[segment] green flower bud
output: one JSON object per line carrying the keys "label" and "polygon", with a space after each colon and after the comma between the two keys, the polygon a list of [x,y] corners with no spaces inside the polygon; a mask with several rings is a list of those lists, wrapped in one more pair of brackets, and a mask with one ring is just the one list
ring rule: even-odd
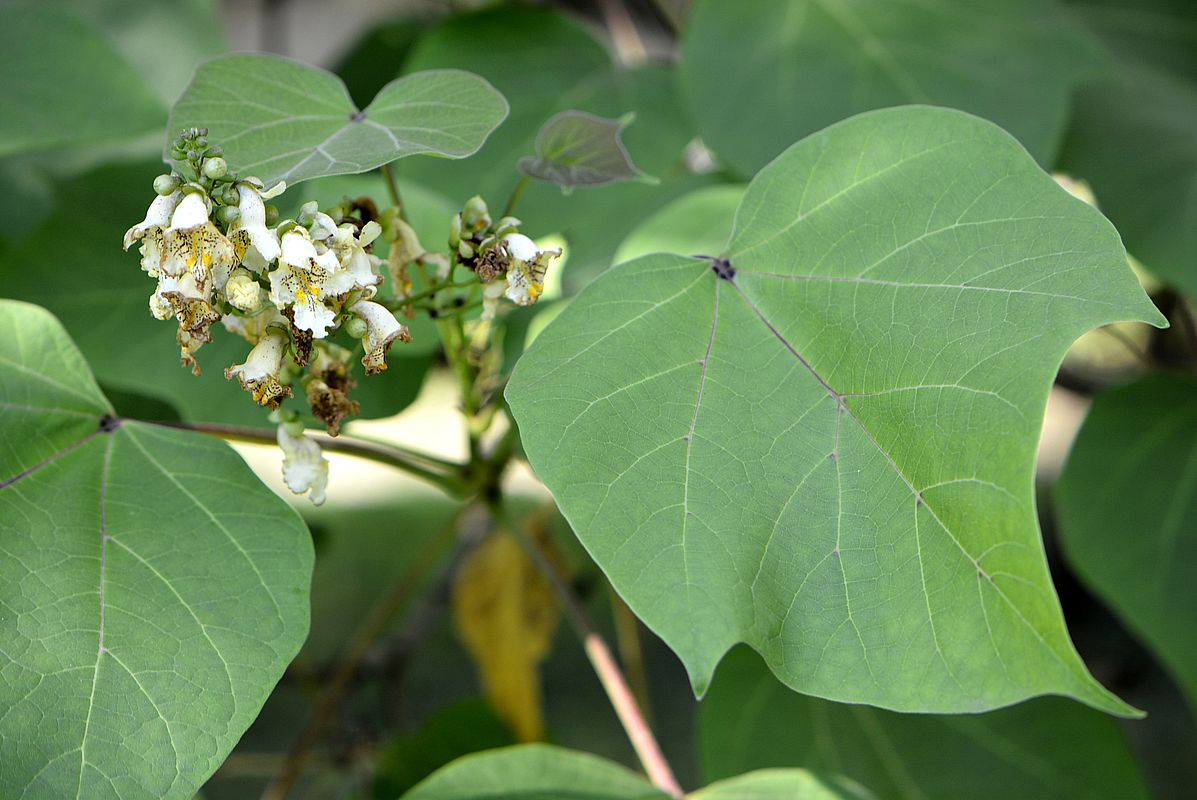
{"label": "green flower bud", "polygon": [[161,196],[166,196],[171,194],[178,189],[181,182],[177,176],[167,174],[163,174],[156,177],[153,184],[155,192]]}
{"label": "green flower bud", "polygon": [[467,228],[474,231],[483,229],[489,226],[491,221],[486,203],[480,196],[476,195],[466,202],[462,212],[463,222]]}
{"label": "green flower bud", "polygon": [[265,220],[267,225],[272,225],[278,222],[280,215],[278,207],[272,204],[267,204],[265,207]]}
{"label": "green flower bud", "polygon": [[364,337],[368,331],[368,325],[366,321],[356,316],[352,316],[344,323],[343,328],[349,336],[355,339],[360,339]]}
{"label": "green flower bud", "polygon": [[474,255],[474,249],[467,241],[461,241],[458,246],[457,250],[460,257],[463,260],[472,258]]}
{"label": "green flower bud", "polygon": [[213,157],[206,160],[203,166],[203,173],[208,177],[215,180],[224,177],[228,172],[228,165],[225,159],[218,157]]}
{"label": "green flower bud", "polygon": [[229,206],[238,206],[240,199],[239,192],[235,186],[231,185],[226,187],[221,196],[222,203]]}
{"label": "green flower bud", "polygon": [[237,206],[226,205],[220,207],[217,211],[217,219],[226,226],[230,225],[239,218],[240,212]]}
{"label": "green flower bud", "polygon": [[194,149],[189,149],[186,154],[186,158],[190,161],[196,161],[199,157],[199,152]]}
{"label": "green flower bud", "polygon": [[456,249],[460,243],[463,227],[461,213],[454,215],[451,221],[449,240],[449,245],[451,249]]}

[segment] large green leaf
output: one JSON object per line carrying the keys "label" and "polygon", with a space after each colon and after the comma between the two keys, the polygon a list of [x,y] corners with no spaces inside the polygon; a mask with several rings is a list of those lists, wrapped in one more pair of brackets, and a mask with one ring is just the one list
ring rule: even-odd
{"label": "large green leaf", "polygon": [[24,303],[0,300],[0,536],[5,556],[0,562],[0,752],[0,795],[7,797],[190,798],[248,727],[307,633],[312,552],[309,537],[297,514],[258,481],[231,448],[204,436],[115,418],[76,348],[49,312]]}
{"label": "large green leaf", "polygon": [[516,211],[530,236],[563,233],[569,241],[567,288],[578,288],[610,264],[616,246],[626,232],[671,198],[709,179],[685,174],[681,167],[683,150],[694,134],[678,96],[674,69],[653,64],[635,69],[617,68],[596,38],[581,25],[552,10],[509,6],[451,18],[416,44],[406,68],[410,71],[452,67],[468,70],[486,78],[506,96],[511,105],[510,119],[489,139],[476,158],[455,162],[411,158],[401,165],[401,175],[451,196],[460,204],[473,194],[482,194],[496,215],[519,179],[518,161],[536,152],[535,139],[542,125],[558,112],[576,109],[611,118],[634,112],[636,119],[622,133],[622,139],[636,166],[662,180],[658,186],[635,182],[577,190],[565,198],[557,186],[536,183],[528,187]]}
{"label": "large green leaf", "polygon": [[957,0],[949,3],[897,0],[881,3],[868,0],[742,0],[736,3],[700,0],[695,5],[683,42],[682,83],[705,142],[736,171],[748,177],[797,138],[858,112],[905,103],[929,103],[960,108],[996,121],[1015,134],[1041,163],[1051,164],[1067,115],[1069,94],[1083,77],[1101,63],[1094,43],[1059,12],[1054,0]]}
{"label": "large green leaf", "polygon": [[1078,574],[1161,658],[1197,708],[1197,599],[1192,590],[1197,574],[1197,379],[1159,374],[1101,395],[1094,405],[1076,441],[1057,488],[1057,508],[1065,553]]}
{"label": "large green leaf", "polygon": [[918,798],[922,800],[1004,800],[1008,798],[1036,798],[1040,800],[1146,799],[1149,795],[1115,720],[1059,698],[1040,698],[1014,707],[981,715],[907,715],[798,696],[771,678],[757,657],[741,647],[726,658],[699,713],[699,734],[705,779],[712,780],[769,767],[798,766],[847,774],[884,798]]}
{"label": "large green leaf", "polygon": [[543,800],[568,797],[572,800],[666,800],[667,796],[656,789],[643,778],[612,762],[584,753],[543,745],[521,745],[463,757],[442,768],[402,796],[402,800]]}
{"label": "large green leaf", "polygon": [[14,3],[0,10],[0,102],[0,156],[80,144],[118,140],[146,132],[160,124],[164,106],[124,57],[98,28],[75,15],[26,3]]}
{"label": "large green leaf", "polygon": [[[143,394],[173,404],[185,419],[244,424],[264,423],[266,411],[256,406],[236,382],[224,379],[224,368],[243,361],[251,345],[216,325],[211,342],[197,352],[204,373],[197,378],[180,364],[172,325],[153,319],[146,304],[155,284],[139,269],[137,253],[120,251],[120,233],[142,218],[153,195],[150,183],[161,167],[148,162],[106,168],[61,183],[55,212],[31,236],[0,254],[0,277],[5,295],[44,305],[61,319],[101,381],[115,389]],[[352,395],[362,403],[362,417],[379,417],[397,413],[414,399],[433,356],[423,345],[410,352],[396,344],[389,359],[391,367],[382,374],[367,377],[358,372],[358,386]],[[446,240],[451,209],[441,197],[415,188],[405,196],[414,225],[429,244]],[[338,202],[344,194],[370,193],[377,198],[385,191],[380,180],[338,178],[307,184],[283,195],[278,201],[292,204],[311,196],[327,204]],[[302,410],[301,397],[287,402]],[[436,334],[425,331],[424,342]]]}
{"label": "large green leaf", "polygon": [[259,177],[268,184],[281,180],[293,183],[317,177],[364,172],[416,153],[459,159],[474,154],[509,112],[504,98],[482,78],[457,70],[438,70],[409,75],[386,84],[364,110],[357,110],[340,78],[323,70],[270,55],[231,55],[209,61],[198,69],[191,83],[171,111],[168,139],[186,127],[208,127],[211,141],[224,147],[226,160],[236,170]]}
{"label": "large green leaf", "polygon": [[607,271],[549,325],[517,365],[507,392],[528,457],[585,545],[638,615],[682,657],[699,694],[728,647],[750,643],[784,682],[805,693],[903,710],[980,711],[1046,693],[1068,694],[1105,711],[1133,713],[1091,679],[1069,641],[1041,549],[1032,490],[1035,451],[1048,389],[1064,351],[1084,330],[1131,317],[1163,323],[1132,275],[1116,232],[1100,215],[1059,188],[1009,135],[984,120],[946,109],[911,107],[862,114],[794,145],[753,180],[738,210],[730,242],[719,260],[669,255],[649,256]]}
{"label": "large green leaf", "polygon": [[[1197,161],[1197,56],[1197,5],[1154,0],[1150,3],[1110,0],[1090,9],[1091,3],[1082,4],[1083,18],[1091,21],[1123,59],[1119,71],[1081,92],[1061,157],[1063,169],[1090,182],[1101,208],[1120,229],[1129,250],[1159,277],[1197,297]],[[1181,60],[1183,53],[1188,57],[1188,70]]]}

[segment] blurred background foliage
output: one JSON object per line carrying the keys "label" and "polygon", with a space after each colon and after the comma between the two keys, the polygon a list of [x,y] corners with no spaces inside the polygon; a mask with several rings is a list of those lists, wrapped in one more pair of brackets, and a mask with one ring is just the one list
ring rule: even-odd
{"label": "blurred background foliage", "polygon": [[[0,294],[42,303],[61,318],[122,413],[149,418],[263,424],[261,416],[220,373],[243,347],[228,336],[201,350],[202,378],[175,367],[175,344],[146,312],[147,285],[119,235],[142,215],[169,109],[199,62],[229,50],[265,50],[333,69],[361,104],[394,77],[430,67],[460,67],[484,76],[508,98],[512,114],[476,157],[464,160],[408,159],[397,170],[415,228],[428,247],[445,241],[450,213],[475,193],[501,208],[542,123],[564,109],[635,118],[623,137],[638,167],[659,180],[563,194],[551,184],[531,184],[518,211],[528,233],[565,243],[562,300],[510,314],[503,344],[510,362],[567,297],[613,263],[649,252],[715,253],[722,247],[746,179],[794,140],[862,110],[906,103],[948,104],[990,118],[1014,133],[1045,169],[1069,175],[1068,187],[1098,205],[1117,226],[1151,294],[1173,325],[1167,332],[1119,325],[1086,336],[1064,362],[1049,409],[1040,468],[1042,525],[1053,574],[1077,648],[1102,682],[1150,716],[1117,722],[1064,700],[1043,699],[978,717],[906,716],[797,696],[779,686],[749,651],[730,654],[705,702],[696,703],[677,659],[630,616],[527,473],[511,477],[589,606],[614,641],[682,783],[688,787],[756,767],[797,765],[845,773],[884,797],[1186,798],[1197,783],[1196,673],[1197,487],[1197,334],[1191,300],[1197,293],[1197,4],[1189,0],[890,0],[569,0],[530,2],[471,0],[9,0],[0,9]],[[258,720],[203,793],[210,799],[256,796],[281,774],[293,777],[292,798],[393,798],[439,766],[465,753],[533,737],[636,763],[597,681],[519,554],[499,547],[469,552],[452,534],[460,509],[413,484],[337,460],[328,506],[304,511],[317,543],[311,637]],[[394,439],[451,457],[461,451],[437,354],[427,347],[396,352],[393,369],[361,386],[362,418],[351,431]],[[386,193],[378,175],[313,180],[285,196],[288,204]],[[246,457],[277,487],[277,455],[247,447]],[[1064,456],[1091,403],[1095,406],[1069,459]],[[477,658],[492,638],[505,644],[499,656]]]}

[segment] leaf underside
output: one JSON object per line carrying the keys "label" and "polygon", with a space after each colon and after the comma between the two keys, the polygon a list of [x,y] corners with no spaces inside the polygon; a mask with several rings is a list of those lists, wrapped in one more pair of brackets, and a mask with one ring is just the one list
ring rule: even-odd
{"label": "leaf underside", "polygon": [[566,190],[581,186],[597,187],[620,181],[649,180],[633,163],[620,137],[621,132],[631,122],[629,118],[607,119],[581,111],[572,110],[559,113],[545,123],[537,135],[535,157],[527,156],[519,160],[519,169],[524,175],[539,180],[558,184]]}
{"label": "leaf underside", "polygon": [[959,111],[909,106],[857,116],[794,145],[754,178],[739,208],[730,241],[720,260],[657,254],[614,268],[591,284],[539,338],[517,366],[507,393],[529,458],[585,545],[635,611],[681,656],[700,695],[725,650],[741,640],[759,651],[782,681],[803,693],[902,710],[954,712],[987,710],[1044,693],[1066,694],[1111,713],[1135,713],[1091,679],[1068,639],[1039,540],[1032,489],[1035,451],[1048,389],[1065,348],[1086,329],[1123,318],[1163,322],[1135,281],[1116,233],[1100,214],[1064,193],[1000,128]]}
{"label": "leaf underside", "polygon": [[227,445],[199,435],[116,419],[78,352],[55,319],[39,307],[0,300],[0,629],[0,795],[7,797],[190,798],[227,755],[254,717],[307,634],[312,550],[306,529],[296,514],[262,484]]}
{"label": "leaf underside", "polygon": [[461,70],[432,70],[406,76],[388,83],[365,109],[358,111],[341,80],[329,72],[278,57],[263,55],[231,55],[204,63],[171,112],[165,158],[169,162],[169,141],[186,127],[208,127],[210,141],[224,148],[230,167],[244,175],[255,175],[269,185],[281,180],[291,184],[317,177],[365,172],[409,155],[426,154],[459,159],[475,153],[509,112],[505,99],[484,79]]}

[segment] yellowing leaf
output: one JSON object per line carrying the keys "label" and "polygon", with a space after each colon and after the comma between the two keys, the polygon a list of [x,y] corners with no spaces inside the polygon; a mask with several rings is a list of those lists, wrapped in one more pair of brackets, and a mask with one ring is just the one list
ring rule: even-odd
{"label": "yellowing leaf", "polygon": [[[497,713],[511,728],[518,740],[528,742],[542,739],[544,727],[540,679],[536,668],[548,651],[559,616],[559,610],[549,584],[537,569],[516,539],[507,532],[499,532],[482,544],[463,564],[453,594],[453,612],[458,633],[477,664],[487,697]],[[530,533],[543,546],[547,537],[542,529]]]}

